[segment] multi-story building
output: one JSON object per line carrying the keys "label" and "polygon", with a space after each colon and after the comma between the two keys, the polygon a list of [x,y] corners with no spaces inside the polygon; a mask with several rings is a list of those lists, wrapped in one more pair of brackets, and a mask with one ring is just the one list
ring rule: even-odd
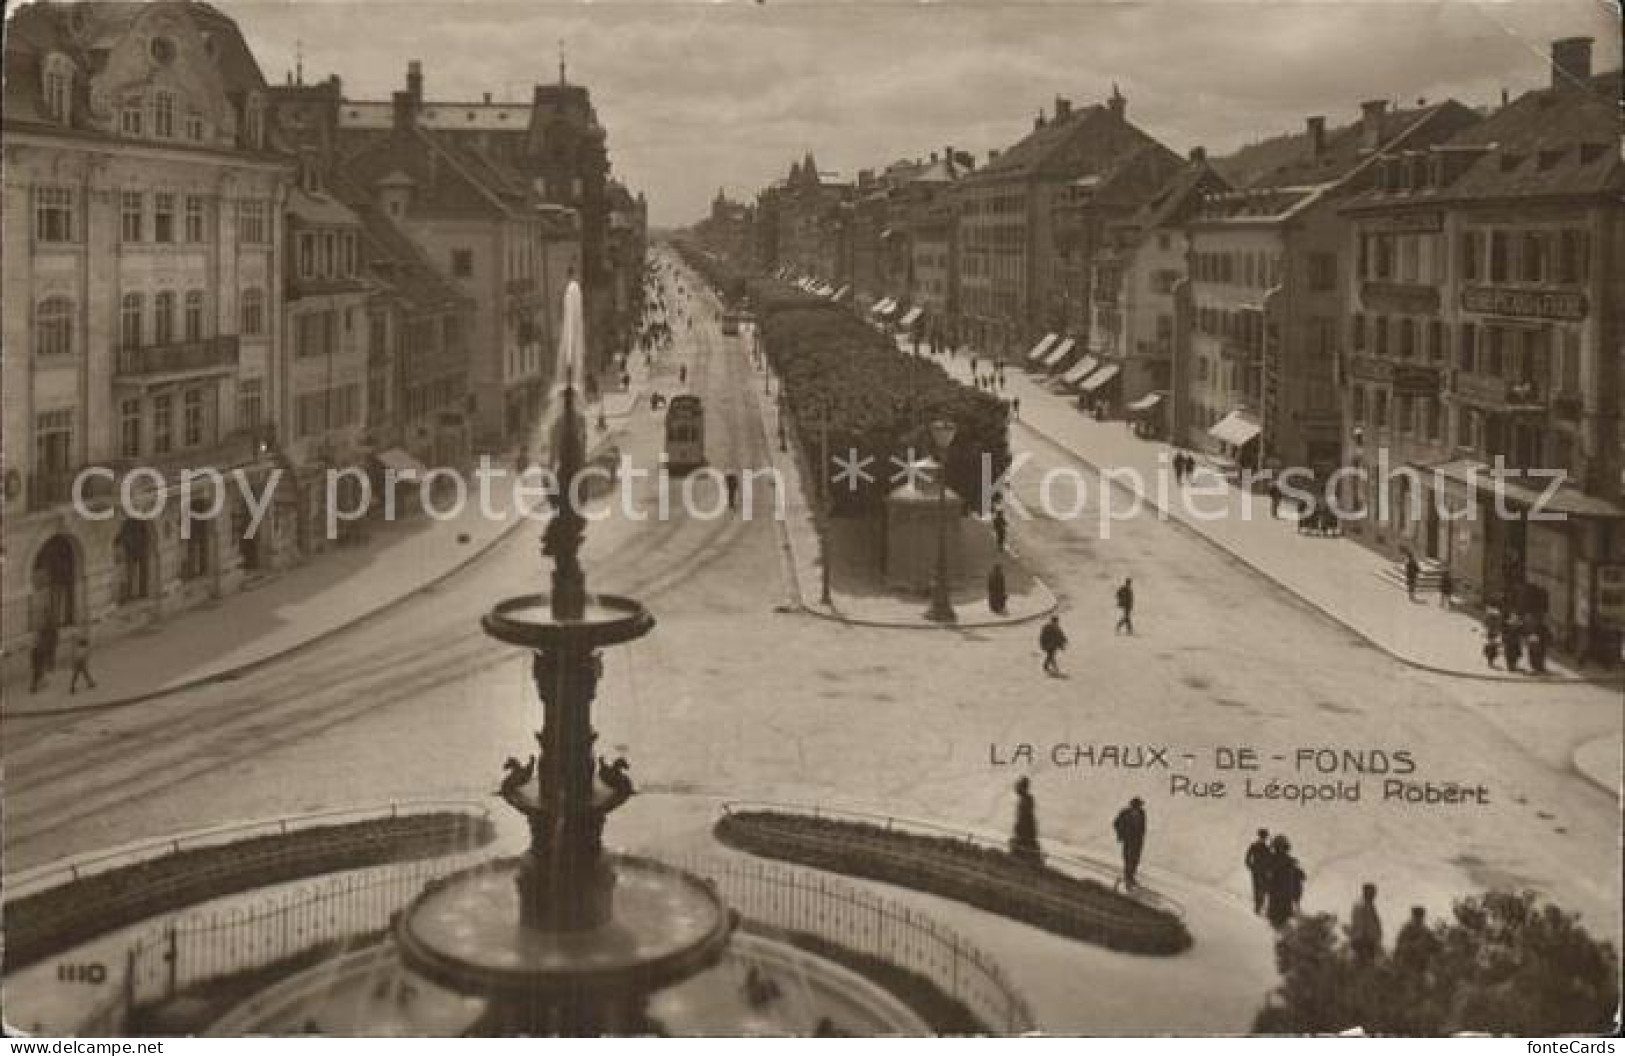
{"label": "multi-story building", "polygon": [[1427,147],[1478,121],[1474,112],[1453,101],[1407,110],[1390,110],[1384,101],[1365,102],[1359,123],[1328,131],[1323,117],[1309,117],[1304,134],[1274,138],[1215,165],[1243,189],[1208,196],[1200,213],[1189,222],[1190,336],[1184,355],[1182,403],[1189,412],[1183,440],[1248,466],[1275,463],[1331,472],[1341,457],[1341,418],[1336,385],[1339,328],[1347,270],[1347,227],[1338,205],[1370,184],[1379,151]]}
{"label": "multi-story building", "polygon": [[[1040,111],[1031,133],[1009,149],[991,155],[987,164],[958,181],[960,316],[969,327],[968,337],[987,349],[1009,349],[1048,329],[1063,329],[1068,321],[1081,328],[1087,317],[1087,263],[1097,246],[1089,243],[1110,211],[1096,215],[1087,203],[1107,204],[1096,192],[1127,166],[1146,175],[1125,184],[1149,183],[1139,201],[1123,207],[1130,211],[1179,168],[1180,159],[1126,119],[1126,100],[1115,91],[1107,104],[1075,110],[1068,99],[1056,99],[1056,113],[1049,119]],[[1069,208],[1083,210],[1075,230],[1064,237],[1057,232],[1057,216],[1067,217]]]}
{"label": "multi-story building", "polygon": [[[615,314],[615,287],[628,281],[642,283],[643,261],[630,262],[610,252],[612,202],[606,131],[599,120],[587,86],[569,82],[564,64],[560,63],[556,81],[536,84],[529,102],[494,101],[488,93],[477,101],[437,101],[425,97],[423,65],[415,59],[409,63],[405,92],[412,100],[415,123],[460,158],[476,160],[467,166],[496,170],[500,175],[490,182],[509,180],[549,204],[576,211],[581,238],[578,274],[588,318],[589,358],[595,370],[608,368],[612,353],[621,349],[634,319]],[[346,153],[359,143],[391,139],[397,101],[344,100],[337,114]],[[616,275],[622,269],[634,273],[629,281]]]}
{"label": "multi-story building", "polygon": [[733,201],[719,188],[708,215],[694,226],[694,236],[701,247],[730,261],[739,267],[750,269],[758,266],[760,246],[756,206]]}
{"label": "multi-story building", "polygon": [[647,255],[647,203],[642,194],[634,195],[620,182],[611,180],[608,189],[607,277],[609,284],[609,318],[616,323],[617,352],[628,352],[635,322],[643,315],[645,267]]}
{"label": "multi-story building", "polygon": [[[299,177],[286,202],[285,311],[283,354],[278,360],[277,421],[281,453],[292,476],[295,548],[304,557],[323,551],[338,540],[328,536],[330,496],[346,511],[359,509],[357,470],[364,471],[370,452],[362,442],[367,424],[369,302],[375,290],[362,271],[360,218],[327,187],[318,155],[310,151],[300,157]],[[337,528],[347,529],[353,521],[331,519]]]}
{"label": "multi-story building", "polygon": [[[580,277],[583,264],[580,243],[567,247],[563,262],[554,243],[559,236],[558,207],[548,205],[531,182],[503,161],[436,127],[447,119],[440,107],[424,104],[421,66],[410,65],[405,90],[395,93],[390,127],[380,133],[367,106],[332,98],[327,119],[335,123],[345,174],[390,221],[410,236],[430,262],[474,302],[473,328],[468,335],[470,411],[474,443],[487,448],[527,442],[541,415],[546,389],[553,376],[554,318],[559,304],[544,287],[549,278],[560,290],[570,274],[548,276],[546,264]],[[473,124],[498,120],[501,110],[476,110]]]}
{"label": "multi-story building", "polygon": [[1092,263],[1087,350],[1092,362],[1080,381],[1091,401],[1126,408],[1161,431],[1179,419],[1170,396],[1176,390],[1174,350],[1181,345],[1187,320],[1182,304],[1186,275],[1187,238],[1184,225],[1207,195],[1229,189],[1227,183],[1210,167],[1202,148],[1194,148],[1187,163],[1127,219],[1108,223]]}
{"label": "multi-story building", "polygon": [[810,151],[801,162],[792,163],[787,179],[763,192],[762,220],[772,227],[765,239],[773,255],[763,259],[776,267],[787,266],[798,274],[812,276],[836,285],[851,283],[852,269],[850,240],[844,236],[848,226],[841,215],[841,206],[851,200],[854,186],[833,173],[821,171]]}
{"label": "multi-story building", "polygon": [[424,467],[457,466],[470,454],[467,419],[469,335],[473,328],[473,302],[430,265],[420,249],[363,194],[340,192],[362,222],[361,261],[374,291],[369,299],[366,421],[370,446],[382,466],[397,461],[392,454],[400,449]]}
{"label": "multi-story building", "polygon": [[1374,482],[1360,497],[1370,516],[1349,526],[1362,540],[1391,554],[1408,551],[1446,563],[1462,593],[1542,614],[1561,640],[1580,650],[1611,655],[1625,620],[1625,506],[1621,505],[1622,312],[1625,308],[1625,166],[1618,151],[1620,72],[1592,75],[1589,39],[1554,43],[1551,80],[1439,145],[1384,150],[1369,189],[1347,202],[1349,272],[1345,283],[1350,352],[1345,373],[1345,459]]}
{"label": "multi-story building", "polygon": [[[48,626],[80,625],[100,636],[153,621],[200,600],[230,591],[263,560],[268,526],[251,535],[239,487],[220,493],[201,480],[183,491],[180,473],[189,469],[239,470],[257,488],[274,466],[265,427],[279,396],[274,356],[283,300],[282,216],[292,165],[270,149],[263,78],[235,24],[205,3],[28,5],[10,16],[5,39],[3,334],[4,523],[5,549],[3,636],[8,663],[16,663],[36,633]],[[75,504],[75,480],[86,466],[106,471],[88,484]],[[225,514],[187,523],[181,504],[199,516],[223,508]]]}

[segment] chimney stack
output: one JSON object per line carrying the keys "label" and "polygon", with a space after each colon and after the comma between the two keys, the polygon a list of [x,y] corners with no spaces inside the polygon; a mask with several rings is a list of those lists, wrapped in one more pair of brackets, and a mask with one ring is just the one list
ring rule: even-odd
{"label": "chimney stack", "polygon": [[423,77],[421,60],[409,60],[406,82],[407,91],[415,105],[421,105],[423,98]]}
{"label": "chimney stack", "polygon": [[1593,37],[1574,37],[1553,41],[1551,45],[1551,89],[1555,91],[1571,91],[1583,88],[1592,74],[1592,53]]}
{"label": "chimney stack", "polygon": [[999,149],[993,148],[988,150],[988,159],[989,163],[997,160],[1000,154]]}
{"label": "chimney stack", "polygon": [[1368,100],[1362,103],[1361,138],[1362,147],[1369,150],[1375,150],[1380,146],[1382,139],[1382,121],[1387,109],[1387,100]]}
{"label": "chimney stack", "polygon": [[1035,131],[1044,128],[1046,124],[1046,119],[1043,109],[1039,107],[1033,126]]}
{"label": "chimney stack", "polygon": [[1318,162],[1324,155],[1326,120],[1324,116],[1309,116],[1307,120],[1307,130],[1311,151],[1311,157]]}
{"label": "chimney stack", "polygon": [[1058,120],[1067,118],[1071,115],[1072,111],[1071,99],[1059,96],[1055,97],[1055,115]]}
{"label": "chimney stack", "polygon": [[933,151],[930,155],[930,163],[933,164],[937,163],[938,159],[938,153]]}
{"label": "chimney stack", "polygon": [[404,132],[416,124],[417,108],[409,91],[397,91],[392,94],[393,112],[392,127],[396,133]]}
{"label": "chimney stack", "polygon": [[483,92],[483,103],[488,106],[492,101],[492,93],[488,92]]}
{"label": "chimney stack", "polygon": [[1114,82],[1112,88],[1112,94],[1108,101],[1109,110],[1117,120],[1122,121],[1126,119],[1126,99],[1119,90],[1118,85]]}
{"label": "chimney stack", "polygon": [[1192,163],[1199,164],[1205,163],[1206,159],[1206,152],[1204,146],[1193,146],[1189,152],[1189,159]]}

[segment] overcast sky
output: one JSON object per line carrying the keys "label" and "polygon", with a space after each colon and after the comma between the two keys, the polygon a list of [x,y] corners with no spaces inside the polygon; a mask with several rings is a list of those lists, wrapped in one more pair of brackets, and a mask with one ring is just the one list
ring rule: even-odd
{"label": "overcast sky", "polygon": [[685,224],[700,217],[718,187],[745,200],[810,149],[823,167],[848,173],[952,146],[984,155],[1030,131],[1035,113],[1062,94],[1079,106],[1104,100],[1115,81],[1128,100],[1128,118],[1182,155],[1198,143],[1219,154],[1266,136],[1300,129],[1309,114],[1325,114],[1333,126],[1355,119],[1362,99],[1458,99],[1475,107],[1546,82],[1549,40],[1578,34],[1596,37],[1595,69],[1619,67],[1618,8],[1595,0],[1303,3],[1176,0],[1143,3],[966,1],[927,3],[819,0],[702,3],[691,0],[599,0],[595,3],[395,0],[216,0],[241,24],[268,78],[280,82],[302,44],[306,80],[341,74],[347,97],[384,99],[402,84],[407,60],[421,58],[430,99],[528,99],[530,84],[557,77],[559,41],[565,41],[570,80],[590,86],[618,178],[648,195],[653,224]]}

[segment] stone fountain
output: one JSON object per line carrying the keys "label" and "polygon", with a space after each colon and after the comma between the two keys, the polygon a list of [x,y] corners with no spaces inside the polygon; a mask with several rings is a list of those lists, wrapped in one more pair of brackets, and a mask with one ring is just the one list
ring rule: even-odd
{"label": "stone fountain", "polygon": [[560,384],[552,421],[553,511],[541,547],[552,563],[550,592],[504,599],[481,620],[487,635],[532,652],[532,675],[544,709],[535,752],[524,764],[510,757],[497,794],[528,823],[528,847],[516,856],[493,859],[432,882],[395,917],[392,943],[358,950],[279,982],[218,1020],[211,1034],[288,1032],[376,1035],[586,1036],[658,1033],[700,1034],[924,1033],[924,1023],[885,990],[835,964],[756,931],[746,932],[707,879],[654,859],[607,851],[602,839],[606,818],[634,794],[627,762],[599,757],[591,715],[605,649],[640,638],[653,630],[655,619],[636,600],[589,593],[580,557],[587,522],[571,483],[586,463],[585,425],[577,383],[585,352],[580,289],[572,282],[566,293],[558,362]]}

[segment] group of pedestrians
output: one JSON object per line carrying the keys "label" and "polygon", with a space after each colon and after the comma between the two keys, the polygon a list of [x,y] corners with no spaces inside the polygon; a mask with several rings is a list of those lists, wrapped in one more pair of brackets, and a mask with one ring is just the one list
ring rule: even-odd
{"label": "group of pedestrians", "polygon": [[1244,862],[1251,879],[1255,913],[1265,916],[1274,927],[1281,928],[1298,912],[1307,877],[1303,869],[1292,853],[1290,841],[1284,833],[1271,834],[1268,829],[1260,828],[1255,839],[1245,853]]}
{"label": "group of pedestrians", "polygon": [[1504,659],[1505,669],[1510,672],[1525,670],[1519,666],[1527,654],[1529,674],[1547,674],[1547,656],[1549,647],[1550,633],[1543,619],[1536,614],[1524,615],[1515,610],[1503,612],[1494,601],[1486,607],[1483,629],[1484,640],[1483,655],[1489,667],[1496,668],[1498,659]]}
{"label": "group of pedestrians", "polygon": [[1196,468],[1196,460],[1192,454],[1182,450],[1177,450],[1172,457],[1170,464],[1176,484],[1182,485],[1189,481]]}
{"label": "group of pedestrians", "polygon": [[[1069,642],[1058,615],[1052,615],[1040,630],[1038,644],[1043,657],[1042,669],[1044,673],[1057,677],[1061,675],[1058,660],[1059,654],[1066,649]],[[1118,616],[1114,629],[1115,634],[1135,635],[1133,616],[1135,605],[1135,593],[1132,578],[1125,578],[1117,589],[1115,599]]]}
{"label": "group of pedestrians", "polygon": [[[30,693],[34,693],[48,683],[49,674],[56,669],[60,642],[60,633],[56,625],[48,625],[36,633],[30,652],[31,672]],[[82,628],[68,627],[68,660],[71,672],[69,695],[75,694],[82,678],[91,690],[98,687],[89,670],[91,647],[88,631]]]}

